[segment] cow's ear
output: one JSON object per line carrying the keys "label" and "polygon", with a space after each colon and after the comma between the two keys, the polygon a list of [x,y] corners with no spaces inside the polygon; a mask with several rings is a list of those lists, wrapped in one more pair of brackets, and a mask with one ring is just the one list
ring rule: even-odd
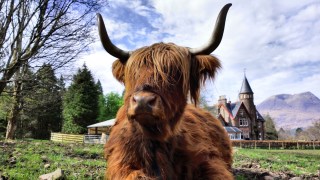
{"label": "cow's ear", "polygon": [[194,57],[196,58],[196,60],[199,64],[199,68],[198,70],[200,74],[200,82],[203,83],[204,83],[206,79],[214,79],[215,75],[220,68],[221,68],[221,64],[219,60],[215,57],[211,55],[198,55]]}
{"label": "cow's ear", "polygon": [[196,104],[198,103],[199,99],[200,91],[200,87],[204,84],[207,79],[209,79],[213,80],[217,71],[221,68],[221,64],[219,60],[215,57],[210,55],[197,55],[193,57],[191,66],[190,85],[190,90],[191,100]]}
{"label": "cow's ear", "polygon": [[125,65],[119,60],[117,60],[113,63],[112,68],[112,72],[115,78],[120,82],[124,83],[124,79]]}

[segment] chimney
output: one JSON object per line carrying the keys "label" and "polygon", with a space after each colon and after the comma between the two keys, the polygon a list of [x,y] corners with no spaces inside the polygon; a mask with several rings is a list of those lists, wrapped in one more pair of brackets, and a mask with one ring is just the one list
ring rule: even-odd
{"label": "chimney", "polygon": [[225,95],[220,95],[222,96],[219,96],[218,104],[221,105],[222,105],[226,106],[227,102],[227,100]]}

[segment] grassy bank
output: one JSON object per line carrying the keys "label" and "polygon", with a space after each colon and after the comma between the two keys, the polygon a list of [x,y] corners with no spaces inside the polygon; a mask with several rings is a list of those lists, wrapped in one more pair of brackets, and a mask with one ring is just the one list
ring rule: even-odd
{"label": "grassy bank", "polygon": [[320,150],[276,150],[254,149],[236,149],[234,157],[234,167],[243,168],[254,166],[273,172],[280,172],[289,173],[298,176],[302,175],[313,176],[317,176],[320,169]]}
{"label": "grassy bank", "polygon": [[103,179],[106,163],[103,157],[103,145],[75,144],[70,144],[56,143],[49,141],[14,141],[16,142],[8,143],[0,142],[0,173],[4,177],[9,177],[9,179],[38,179],[39,176],[54,171],[58,168],[61,168],[68,179]]}
{"label": "grassy bank", "polygon": [[[60,167],[64,172],[66,179],[103,179],[106,163],[103,157],[103,145],[53,143],[52,141],[39,141],[31,140],[29,141],[20,141],[6,142],[0,141],[0,178],[19,179],[23,180],[28,179],[38,179],[39,176],[54,171]],[[236,149],[234,157],[234,167],[239,168],[264,169],[273,172],[280,172],[289,173],[297,176],[301,175],[316,176],[320,167],[320,150],[272,150],[250,149]],[[241,175],[242,179],[246,179],[246,175]]]}

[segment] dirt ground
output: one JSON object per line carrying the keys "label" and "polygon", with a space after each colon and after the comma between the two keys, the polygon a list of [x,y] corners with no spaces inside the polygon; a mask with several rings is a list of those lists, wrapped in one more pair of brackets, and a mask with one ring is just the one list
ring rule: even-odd
{"label": "dirt ground", "polygon": [[260,168],[254,165],[250,167],[236,168],[233,169],[233,173],[235,177],[235,179],[241,179],[246,180],[244,179],[253,180],[320,180],[320,174],[317,176],[310,176],[306,175],[298,176],[294,176],[293,174],[286,172],[271,172]]}

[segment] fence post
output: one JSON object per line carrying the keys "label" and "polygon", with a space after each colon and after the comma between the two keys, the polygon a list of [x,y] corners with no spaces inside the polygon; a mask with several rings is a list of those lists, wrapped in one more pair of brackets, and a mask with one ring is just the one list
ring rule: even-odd
{"label": "fence post", "polygon": [[240,150],[242,147],[242,142],[240,140]]}
{"label": "fence post", "polygon": [[299,149],[299,145],[297,140],[297,149]]}
{"label": "fence post", "polygon": [[255,142],[255,150],[256,148],[256,140]]}
{"label": "fence post", "polygon": [[315,151],[315,145],[313,140],[313,148]]}
{"label": "fence post", "polygon": [[270,141],[268,142],[269,146],[269,151],[270,149]]}

